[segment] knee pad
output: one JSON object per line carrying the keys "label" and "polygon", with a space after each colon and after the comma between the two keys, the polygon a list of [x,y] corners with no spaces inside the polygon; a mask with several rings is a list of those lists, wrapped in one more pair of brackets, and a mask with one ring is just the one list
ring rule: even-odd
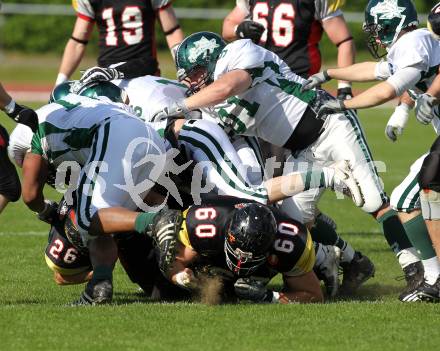
{"label": "knee pad", "polygon": [[382,206],[384,202],[382,198],[379,193],[375,194],[371,194],[368,196],[364,196],[365,204],[361,207],[364,212],[370,213],[374,213],[378,211]]}
{"label": "knee pad", "polygon": [[437,149],[436,146],[440,146],[436,141],[431,149],[431,151],[425,159],[423,163],[418,177],[418,181],[421,189],[430,189],[440,193],[440,150]]}
{"label": "knee pad", "polygon": [[420,198],[422,213],[424,219],[433,220],[440,220],[440,192],[435,191],[430,189],[424,189],[420,191]]}

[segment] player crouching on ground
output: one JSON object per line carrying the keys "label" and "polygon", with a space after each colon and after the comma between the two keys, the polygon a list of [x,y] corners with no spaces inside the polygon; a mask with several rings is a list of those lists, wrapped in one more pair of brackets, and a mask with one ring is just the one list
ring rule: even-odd
{"label": "player crouching on ground", "polygon": [[[339,69],[330,69],[312,76],[304,86],[305,89],[311,89],[333,78],[354,81],[386,80],[350,100],[341,100],[329,101],[322,106],[318,113],[320,115],[348,110],[372,107],[385,103],[407,91],[415,99],[428,89],[437,74],[440,61],[440,43],[434,39],[427,29],[417,29],[418,22],[416,10],[410,0],[370,0],[365,11],[364,31],[369,34],[369,48],[375,58],[379,58],[387,54],[386,61],[374,62],[366,62]],[[422,163],[426,164],[426,153],[411,166],[410,173],[405,179],[393,192],[391,198],[391,206],[398,211],[408,239],[420,255],[424,270],[424,279],[408,286],[398,298],[402,301],[438,301],[440,288],[440,264],[420,212],[419,185],[417,181]],[[433,114],[425,121],[417,111],[417,118],[426,124],[434,118]],[[433,121],[437,134],[439,133],[438,118]],[[417,262],[420,258],[412,256],[408,264]],[[387,53],[379,54],[379,48],[387,49]],[[387,128],[386,133],[392,132],[393,128]],[[398,127],[403,128],[407,119]],[[390,119],[389,126],[393,126]]]}
{"label": "player crouching on ground", "polygon": [[[160,249],[160,266],[166,276],[177,285],[194,290],[204,290],[203,279],[200,275],[195,276],[193,271],[201,267],[208,267],[205,271],[221,276],[222,280],[218,290],[211,293],[231,297],[231,294],[242,300],[249,300],[256,303],[323,302],[323,297],[319,282],[313,271],[315,252],[311,237],[304,225],[286,216],[276,209],[242,199],[218,197],[201,205],[194,205],[185,211],[164,210],[156,219],[152,227],[152,235],[157,242]],[[279,272],[283,277],[283,289],[278,292],[267,288],[267,283]],[[218,301],[214,295],[211,300]]]}
{"label": "player crouching on ground", "polygon": [[[23,200],[30,209],[39,213],[40,217],[50,217],[53,212],[53,205],[44,200],[43,188],[47,178],[49,166],[65,172],[66,162],[78,178],[71,182],[74,188],[76,225],[81,235],[84,246],[88,248],[94,275],[81,296],[80,303],[95,304],[110,302],[113,294],[112,273],[117,257],[117,248],[111,234],[115,233],[136,231],[143,234],[155,214],[135,212],[155,182],[162,174],[161,166],[165,161],[163,141],[153,128],[136,118],[123,107],[124,92],[109,82],[77,87],[76,93],[71,93],[56,101],[44,106],[37,111],[40,122],[38,131],[33,135],[30,152],[26,154],[23,164]],[[135,186],[142,182],[151,184],[134,193],[123,188],[128,176]],[[135,140],[142,141],[132,146]],[[143,164],[145,160],[154,161]],[[131,155],[126,152],[131,148]]]}

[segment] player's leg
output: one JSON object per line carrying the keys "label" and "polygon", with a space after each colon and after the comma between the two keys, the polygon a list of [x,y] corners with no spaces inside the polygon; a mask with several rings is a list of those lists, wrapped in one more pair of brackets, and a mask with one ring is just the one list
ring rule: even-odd
{"label": "player's leg", "polygon": [[18,175],[14,166],[9,159],[7,152],[9,137],[7,132],[5,128],[0,125],[0,193],[0,214],[8,203],[17,201],[20,197],[21,193],[21,187]]}
{"label": "player's leg", "polygon": [[[403,250],[398,256],[401,265],[403,269],[408,282],[408,286],[399,298],[403,301],[406,301],[406,296],[411,294],[420,284],[423,279],[431,283],[436,281],[440,273],[440,264],[437,259],[432,243],[420,210],[420,203],[419,194],[420,188],[417,180],[422,163],[426,156],[426,154],[414,162],[407,177],[393,191],[391,198],[391,207],[397,211],[408,237],[414,248],[414,249]],[[421,259],[422,268],[417,262]],[[424,275],[420,274],[424,271]],[[416,255],[412,252],[415,251]]]}
{"label": "player's leg", "polygon": [[[101,126],[97,131],[93,141],[91,156],[82,170],[78,182],[76,211],[78,228],[89,250],[94,272],[92,280],[88,284],[81,298],[93,303],[103,303],[111,301],[112,295],[112,273],[114,264],[117,259],[117,248],[113,239],[109,234],[116,232],[131,231],[136,229],[136,223],[140,215],[135,211],[137,207],[142,207],[143,198],[162,172],[154,169],[157,162],[165,164],[165,160],[153,158],[165,157],[163,143],[157,133],[140,121],[126,118],[116,118]],[[135,187],[141,184],[141,190]]]}

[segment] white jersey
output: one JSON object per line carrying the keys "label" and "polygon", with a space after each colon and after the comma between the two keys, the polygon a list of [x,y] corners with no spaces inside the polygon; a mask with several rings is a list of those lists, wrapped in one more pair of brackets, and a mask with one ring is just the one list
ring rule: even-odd
{"label": "white jersey", "polygon": [[92,142],[96,129],[103,123],[114,118],[121,118],[138,119],[117,104],[106,102],[72,94],[69,94],[62,99],[42,107],[36,111],[39,117],[40,124],[37,132],[33,135],[31,143],[31,152],[42,156],[51,164],[57,167],[64,161],[76,161],[80,166],[84,165],[90,155]]}
{"label": "white jersey", "polygon": [[[440,66],[440,42],[432,37],[430,33],[427,29],[419,29],[410,32],[402,36],[391,48],[387,56],[387,62],[389,66],[389,72],[390,76],[405,68],[410,67],[414,68],[420,71],[420,79],[412,84],[408,92],[415,100],[418,95],[424,92],[429,88],[437,74]],[[438,134],[440,131],[440,121],[437,115],[433,120],[434,128]]]}
{"label": "white jersey", "polygon": [[223,50],[217,62],[214,74],[214,81],[226,73],[238,69],[245,70],[251,75],[252,83],[249,89],[240,95],[233,96],[211,108],[211,115],[215,117],[228,134],[235,134],[253,136],[257,136],[275,145],[283,146],[291,135],[309,104],[315,100],[316,91],[300,92],[304,79],[292,73],[286,63],[275,54],[253,43],[248,39],[241,39],[228,44]]}
{"label": "white jersey", "polygon": [[158,111],[167,106],[177,99],[184,98],[187,87],[177,81],[155,76],[147,76],[132,79],[114,80],[112,82],[126,91],[130,100],[130,105],[137,116],[146,121],[151,121],[153,112]]}

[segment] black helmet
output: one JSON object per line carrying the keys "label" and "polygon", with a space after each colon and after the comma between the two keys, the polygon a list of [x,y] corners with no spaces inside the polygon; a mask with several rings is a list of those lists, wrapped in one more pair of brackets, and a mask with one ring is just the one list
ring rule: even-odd
{"label": "black helmet", "polygon": [[225,243],[224,248],[228,267],[237,275],[248,275],[255,271],[258,267],[266,261],[267,254],[273,243],[277,229],[276,221],[272,212],[267,206],[255,203],[249,203],[236,205],[237,208],[233,215],[227,232],[225,236]]}
{"label": "black helmet", "polygon": [[428,27],[431,31],[436,37],[438,39],[440,39],[440,3],[439,3],[433,7],[430,12],[428,16]]}

